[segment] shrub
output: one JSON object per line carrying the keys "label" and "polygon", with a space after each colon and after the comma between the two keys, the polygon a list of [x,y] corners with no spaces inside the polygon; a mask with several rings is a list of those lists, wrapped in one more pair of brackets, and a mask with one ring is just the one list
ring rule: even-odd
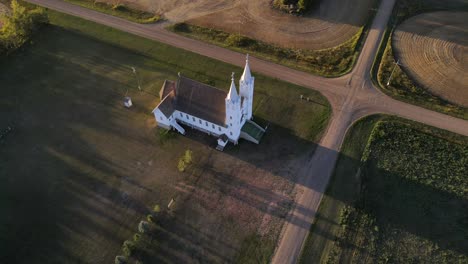
{"label": "shrub", "polygon": [[150,225],[149,223],[145,221],[141,221],[138,226],[138,231],[141,233],[146,233],[150,231]]}
{"label": "shrub", "polygon": [[134,242],[127,240],[123,242],[122,250],[125,256],[130,257],[132,254],[135,248],[135,246]]}
{"label": "shrub", "polygon": [[252,39],[245,36],[240,35],[236,34],[231,34],[228,38],[227,36],[226,42],[229,46],[238,47],[246,47],[254,45],[256,42],[256,41]]}
{"label": "shrub", "polygon": [[154,223],[155,220],[153,215],[149,214],[147,216],[147,221],[151,223]]}
{"label": "shrub", "polygon": [[141,238],[141,234],[136,233],[136,234],[133,235],[133,240],[134,242],[138,242]]}
{"label": "shrub", "polygon": [[172,28],[173,28],[173,30],[180,32],[189,32],[191,31],[189,26],[187,25],[189,24],[183,23],[178,23],[174,24]]}
{"label": "shrub", "polygon": [[160,205],[156,204],[153,209],[153,212],[158,213],[160,213],[161,210]]}
{"label": "shrub", "polygon": [[123,264],[127,263],[127,260],[125,256],[116,256],[115,259],[114,263],[117,264]]}
{"label": "shrub", "polygon": [[187,167],[192,163],[193,159],[192,154],[194,153],[190,150],[186,150],[184,154],[179,160],[178,165],[178,169],[180,172],[184,172]]}

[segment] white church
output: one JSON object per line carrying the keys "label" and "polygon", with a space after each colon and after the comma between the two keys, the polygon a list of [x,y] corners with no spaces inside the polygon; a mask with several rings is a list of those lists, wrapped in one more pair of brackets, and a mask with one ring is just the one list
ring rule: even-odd
{"label": "white church", "polygon": [[229,141],[236,145],[241,137],[242,138],[258,144],[266,130],[252,121],[252,114],[254,87],[255,78],[251,74],[247,55],[245,67],[242,75],[239,81],[239,93],[236,87],[233,73],[231,79],[231,84],[228,92],[196,81],[183,76],[179,73],[177,81],[166,80],[163,85],[160,91],[160,97],[161,101],[153,111],[158,126],[167,129],[176,129],[180,134],[185,134],[185,129],[182,125],[205,132],[218,138],[217,150],[223,150]]}

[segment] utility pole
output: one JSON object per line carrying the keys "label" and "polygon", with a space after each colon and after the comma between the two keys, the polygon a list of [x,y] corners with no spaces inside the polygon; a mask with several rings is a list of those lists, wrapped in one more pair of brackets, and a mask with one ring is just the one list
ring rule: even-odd
{"label": "utility pole", "polygon": [[137,81],[138,89],[141,91],[140,81],[138,77],[137,72],[135,67],[131,67],[132,70],[134,74]]}
{"label": "utility pole", "polygon": [[386,86],[389,86],[391,79],[397,65],[401,65],[399,63],[399,59],[395,64],[392,71],[390,76],[387,82]]}

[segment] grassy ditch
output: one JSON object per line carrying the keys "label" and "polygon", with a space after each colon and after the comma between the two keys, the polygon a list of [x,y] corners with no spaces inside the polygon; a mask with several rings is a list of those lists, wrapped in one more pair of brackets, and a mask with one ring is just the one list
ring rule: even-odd
{"label": "grassy ditch", "polygon": [[148,12],[147,12],[132,8],[122,4],[110,4],[102,2],[91,0],[64,0],[67,2],[98,11],[104,13],[122,18],[138,23],[148,24],[149,23],[155,23],[161,20],[162,16]]}
{"label": "grassy ditch", "polygon": [[466,203],[468,181],[465,176],[467,172],[468,138],[413,122],[386,116],[371,116],[358,121],[347,134],[334,174],[320,207],[317,220],[314,224],[302,253],[301,263],[347,263],[356,262],[365,263],[392,262],[397,263],[420,262],[451,263],[465,263],[468,259],[468,244],[464,238],[468,230],[464,220],[467,216],[466,212],[462,209]]}
{"label": "grassy ditch", "polygon": [[[421,1],[399,0],[396,4],[383,39],[372,69],[373,80],[384,93],[397,99],[460,118],[468,119],[468,109],[464,107],[449,102],[433,94],[413,81],[400,66],[396,65],[396,61],[392,49],[391,40],[393,32],[400,23],[409,17],[426,12],[445,10],[460,10],[454,8],[468,9],[467,4],[456,4],[455,1]],[[390,80],[389,86],[386,84]]]}
{"label": "grassy ditch", "polygon": [[327,77],[337,77],[348,73],[352,68],[358,56],[360,48],[360,44],[364,35],[364,26],[350,39],[344,43],[336,47],[322,50],[311,50],[284,48],[257,40],[241,35],[228,33],[223,31],[201,27],[184,23],[179,23],[171,26],[167,29],[188,37],[207,42],[233,50],[245,53],[250,53],[260,58],[272,61],[296,69]]}
{"label": "grassy ditch", "polygon": [[[51,25],[44,27],[21,49],[0,61],[0,203],[3,213],[0,218],[0,263],[113,263],[117,256],[124,256],[133,263],[137,260],[147,263],[226,263],[238,258],[243,263],[248,259],[269,260],[294,197],[294,183],[298,174],[297,164],[309,157],[326,126],[331,112],[330,105],[320,93],[253,73],[256,78],[254,109],[254,120],[270,125],[260,145],[243,142],[236,146],[230,145],[222,153],[214,149],[216,138],[187,128],[187,137],[157,129],[151,111],[159,102],[158,92],[165,79],[175,80],[179,71],[186,76],[228,90],[232,70],[240,77],[241,68],[62,13],[46,10]],[[154,221],[155,233],[142,232],[139,223]],[[124,95],[131,96],[134,106],[129,109],[122,106]],[[151,211],[155,204],[161,205],[162,213],[157,216]],[[142,90],[137,89],[137,81],[131,67],[136,67]],[[183,173],[178,169],[178,159],[185,155]],[[310,101],[300,100],[300,94],[310,97]],[[176,202],[169,210],[167,205],[173,198]],[[193,152],[188,159],[187,149]]]}

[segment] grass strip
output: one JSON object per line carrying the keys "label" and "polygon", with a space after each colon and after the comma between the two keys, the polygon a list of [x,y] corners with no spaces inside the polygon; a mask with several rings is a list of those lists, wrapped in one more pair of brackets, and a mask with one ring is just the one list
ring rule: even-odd
{"label": "grass strip", "polygon": [[337,77],[350,72],[358,56],[365,27],[361,27],[353,37],[344,43],[334,48],[319,50],[312,50],[285,48],[280,47],[241,35],[233,33],[233,34],[219,30],[201,27],[185,23],[178,23],[168,27],[169,30],[187,37],[203,41],[236,51],[246,53],[252,54],[260,58],[284,65],[288,67],[327,77]]}

